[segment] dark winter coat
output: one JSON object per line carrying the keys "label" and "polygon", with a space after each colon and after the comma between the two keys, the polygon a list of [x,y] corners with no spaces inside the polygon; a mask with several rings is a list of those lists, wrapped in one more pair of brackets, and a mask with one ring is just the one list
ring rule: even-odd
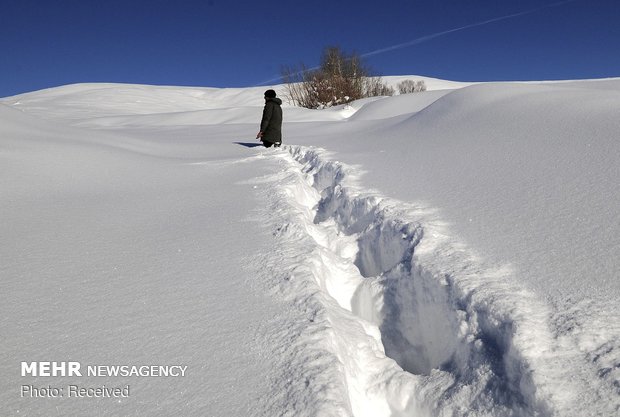
{"label": "dark winter coat", "polygon": [[281,107],[282,101],[278,98],[267,98],[266,100],[261,123],[260,130],[263,134],[261,140],[273,143],[282,143],[282,135],[281,131],[283,116]]}

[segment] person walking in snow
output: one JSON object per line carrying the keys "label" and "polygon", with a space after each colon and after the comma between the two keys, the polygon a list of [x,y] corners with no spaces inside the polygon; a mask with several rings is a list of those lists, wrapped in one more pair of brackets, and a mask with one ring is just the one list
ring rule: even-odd
{"label": "person walking in snow", "polygon": [[270,89],[264,92],[265,104],[259,132],[256,137],[262,141],[264,146],[268,148],[272,146],[277,147],[281,146],[282,138],[281,128],[283,118],[281,106],[282,100],[276,97],[276,92]]}

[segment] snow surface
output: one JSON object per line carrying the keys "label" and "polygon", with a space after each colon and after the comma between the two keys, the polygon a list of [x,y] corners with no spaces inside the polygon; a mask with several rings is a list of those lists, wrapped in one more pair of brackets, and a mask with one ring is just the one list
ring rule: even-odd
{"label": "snow surface", "polygon": [[[83,83],[0,99],[1,280],[0,414],[5,415],[64,415],[503,416],[614,416],[620,414],[620,314],[620,79],[533,83],[458,83],[425,78],[428,92],[363,100],[338,108],[316,111],[285,106],[284,148],[254,148],[265,88],[225,89]],[[19,372],[21,361],[79,361],[84,364],[181,364],[189,366],[184,378],[23,377]],[[119,399],[21,398],[21,385],[131,386],[131,397]],[[385,77],[394,85],[400,81],[412,77]]]}

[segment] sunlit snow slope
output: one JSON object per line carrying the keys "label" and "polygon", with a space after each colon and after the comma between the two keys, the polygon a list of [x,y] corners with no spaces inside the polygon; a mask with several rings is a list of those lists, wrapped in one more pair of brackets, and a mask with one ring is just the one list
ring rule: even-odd
{"label": "sunlit snow slope", "polygon": [[[620,157],[620,79],[540,83],[485,83],[470,85],[425,78],[428,92],[359,101],[345,107],[316,111],[285,106],[284,145],[280,150],[253,147],[261,113],[263,88],[223,89],[97,84],[65,86],[0,100],[0,157],[2,161],[2,332],[4,339],[1,352],[3,412],[45,416],[53,412],[111,415],[169,415],[172,409],[183,414],[231,415],[478,416],[615,416],[620,410]],[[66,385],[64,379],[20,377],[21,360],[76,360],[106,363],[187,363],[193,373],[183,381],[137,380],[76,381],[82,384],[133,384],[137,393],[124,400],[20,399],[20,385]],[[416,77],[386,77],[392,84]]]}

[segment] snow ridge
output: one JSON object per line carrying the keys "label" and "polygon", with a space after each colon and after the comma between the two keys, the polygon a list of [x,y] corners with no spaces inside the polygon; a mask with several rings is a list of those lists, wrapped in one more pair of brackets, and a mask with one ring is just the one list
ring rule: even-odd
{"label": "snow ridge", "polygon": [[[281,227],[283,244],[294,251],[290,233],[312,237],[312,249],[304,254],[294,276],[299,280],[299,270],[313,277],[309,298],[318,299],[329,335],[326,349],[334,351],[341,364],[351,414],[356,416],[437,415],[546,416],[571,414],[574,388],[570,382],[558,384],[559,378],[567,377],[554,352],[552,336],[547,326],[549,311],[533,294],[511,283],[509,267],[489,269],[451,238],[432,210],[390,200],[356,186],[355,168],[331,160],[324,150],[292,146],[279,153],[289,178],[278,185],[284,197],[277,202],[299,214],[296,220]],[[296,343],[306,344],[302,336]]]}

